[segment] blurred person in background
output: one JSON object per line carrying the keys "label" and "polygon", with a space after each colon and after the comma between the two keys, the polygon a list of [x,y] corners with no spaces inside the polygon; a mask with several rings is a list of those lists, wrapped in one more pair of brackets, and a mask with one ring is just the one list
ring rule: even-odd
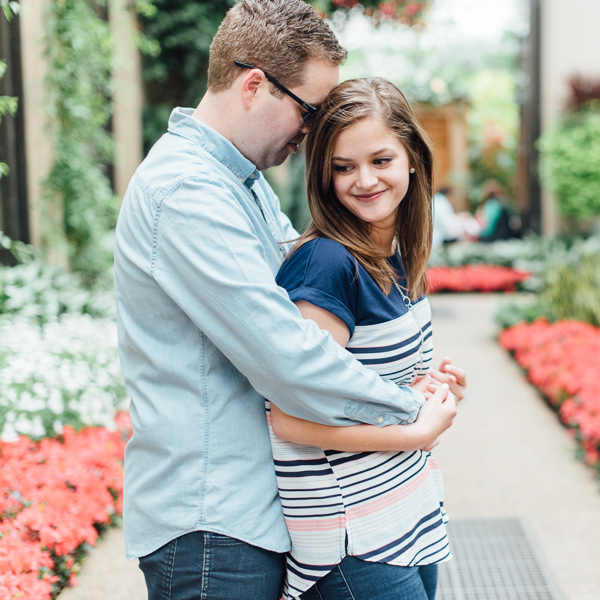
{"label": "blurred person in background", "polygon": [[501,184],[494,180],[488,180],[482,187],[483,200],[476,212],[476,218],[479,220],[481,228],[476,239],[483,242],[491,242],[499,240],[506,240],[519,236],[519,228],[518,217],[514,214],[510,207],[507,199],[505,190]]}
{"label": "blurred person in background", "polygon": [[465,234],[465,222],[464,215],[458,214],[455,211],[451,201],[452,191],[450,187],[446,186],[437,190],[433,198],[433,230],[432,247],[436,248],[443,244],[458,241],[464,238]]}

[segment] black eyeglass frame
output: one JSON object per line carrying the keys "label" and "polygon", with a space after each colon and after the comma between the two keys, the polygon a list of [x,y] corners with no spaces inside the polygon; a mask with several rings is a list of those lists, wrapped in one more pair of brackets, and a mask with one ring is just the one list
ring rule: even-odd
{"label": "black eyeglass frame", "polygon": [[306,112],[303,118],[304,122],[308,123],[316,113],[318,109],[304,101],[292,92],[272,76],[267,73],[264,69],[249,64],[234,60],[234,64],[239,67],[247,69],[258,69],[262,71],[269,82],[270,82],[300,105]]}

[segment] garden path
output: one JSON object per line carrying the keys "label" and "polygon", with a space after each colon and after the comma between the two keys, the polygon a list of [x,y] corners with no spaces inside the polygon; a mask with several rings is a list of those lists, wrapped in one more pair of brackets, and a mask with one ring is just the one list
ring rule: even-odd
{"label": "garden path", "polygon": [[[469,390],[454,424],[434,451],[444,474],[448,512],[451,518],[521,517],[529,527],[562,593],[565,600],[599,600],[600,594],[600,488],[591,471],[574,458],[575,446],[554,414],[525,379],[518,366],[498,345],[492,316],[500,295],[439,295],[432,297],[436,343],[436,364],[446,355],[468,372]],[[77,587],[66,589],[58,600],[144,600],[146,596],[143,578],[135,562],[125,561],[121,529],[115,529],[108,533],[84,564]]]}

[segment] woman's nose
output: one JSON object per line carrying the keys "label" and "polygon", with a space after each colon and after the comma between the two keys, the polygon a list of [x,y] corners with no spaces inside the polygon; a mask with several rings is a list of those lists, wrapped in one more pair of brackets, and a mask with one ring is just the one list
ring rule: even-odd
{"label": "woman's nose", "polygon": [[372,172],[370,168],[366,167],[358,170],[358,178],[356,183],[359,188],[366,190],[370,189],[378,183],[378,179],[374,173]]}

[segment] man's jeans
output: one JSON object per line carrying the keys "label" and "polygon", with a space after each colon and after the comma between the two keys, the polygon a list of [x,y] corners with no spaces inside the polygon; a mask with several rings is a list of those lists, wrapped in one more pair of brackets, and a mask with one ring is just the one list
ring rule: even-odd
{"label": "man's jeans", "polygon": [[140,567],[145,576],[149,600],[278,600],[282,586],[285,570],[285,555],[268,551],[226,536],[208,532],[192,532],[170,542],[151,554],[139,559]]}
{"label": "man's jeans", "polygon": [[303,600],[434,600],[437,586],[437,564],[418,567],[403,567],[379,563],[363,561],[347,555],[337,567],[321,579],[299,598]]}

